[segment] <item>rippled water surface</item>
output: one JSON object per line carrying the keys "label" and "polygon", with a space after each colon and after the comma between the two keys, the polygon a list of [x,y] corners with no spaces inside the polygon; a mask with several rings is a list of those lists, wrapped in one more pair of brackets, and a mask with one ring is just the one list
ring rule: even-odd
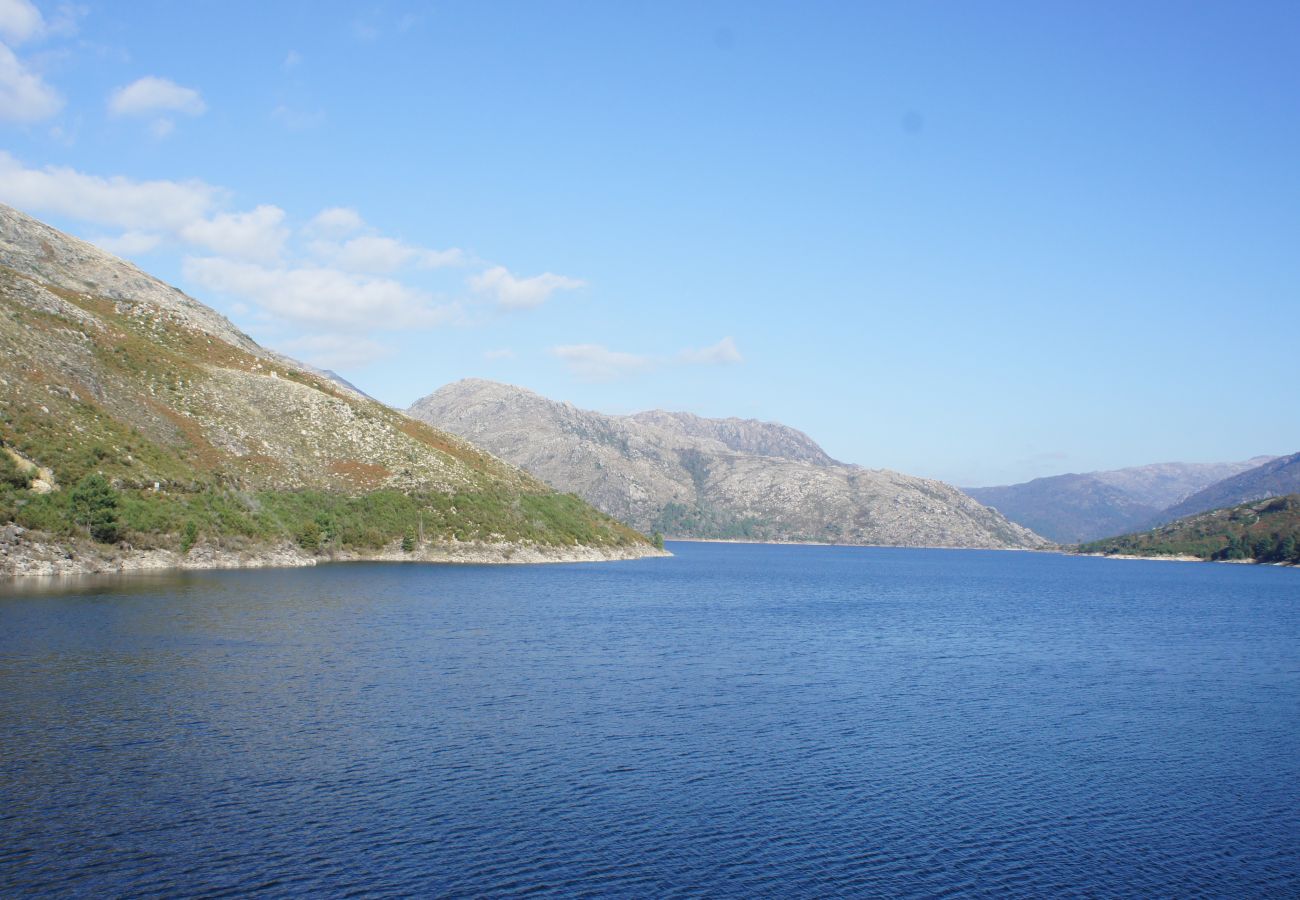
{"label": "rippled water surface", "polygon": [[697,895],[1043,894],[1282,895],[1300,893],[1300,571],[1258,567],[1129,562],[1014,553],[675,544],[676,558],[612,564],[502,568],[366,564],[93,581],[42,593],[0,586],[0,893],[115,895],[262,893]]}

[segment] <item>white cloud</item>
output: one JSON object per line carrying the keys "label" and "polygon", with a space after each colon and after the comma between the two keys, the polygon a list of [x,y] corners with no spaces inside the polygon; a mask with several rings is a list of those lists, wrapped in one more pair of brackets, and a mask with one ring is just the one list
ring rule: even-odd
{"label": "white cloud", "polygon": [[570,290],[586,286],[584,281],[547,272],[543,274],[527,278],[516,278],[505,266],[497,266],[468,279],[469,286],[477,292],[492,297],[499,306],[509,309],[520,309],[537,307],[546,301],[557,290]]}
{"label": "white cloud", "polygon": [[12,44],[18,44],[41,34],[44,30],[44,21],[39,9],[27,0],[0,0],[0,37]]}
{"label": "white cloud", "polygon": [[409,245],[395,239],[379,236],[367,235],[354,238],[342,243],[319,241],[311,243],[310,248],[315,255],[343,268],[354,271],[377,273],[389,273],[409,265],[425,269],[430,269],[463,264],[464,252],[455,248],[447,250],[432,250]]}
{"label": "white cloud", "polygon": [[316,366],[327,369],[355,368],[362,367],[392,354],[392,348],[374,339],[340,334],[318,334],[297,338],[279,344],[279,348]]}
{"label": "white cloud", "polygon": [[57,114],[63,105],[63,98],[37,74],[26,67],[7,45],[0,44],[0,121],[22,123],[44,120]]}
{"label": "white cloud", "polygon": [[682,362],[690,364],[717,365],[739,364],[744,361],[732,337],[723,337],[718,343],[707,347],[682,350],[678,355],[678,359]]}
{"label": "white cloud", "polygon": [[579,344],[552,347],[549,352],[565,362],[571,373],[585,380],[602,381],[650,369],[657,364],[653,357],[611,350],[599,344]]}
{"label": "white cloud", "polygon": [[322,210],[309,221],[304,231],[309,234],[338,238],[355,232],[365,227],[365,222],[355,209],[344,207],[331,207]]}
{"label": "white cloud", "polygon": [[156,247],[162,241],[162,236],[155,233],[140,231],[128,231],[116,236],[104,236],[90,238],[90,242],[113,254],[129,256],[148,252]]}
{"label": "white cloud", "polygon": [[255,264],[213,257],[189,257],[182,263],[185,278],[210,290],[249,301],[273,316],[299,323],[368,329],[383,328],[430,327],[454,321],[461,315],[455,304],[435,305],[431,296],[390,279],[364,277],[325,267],[269,268]]}
{"label": "white cloud", "polygon": [[61,215],[100,225],[131,230],[156,230],[175,231],[208,214],[222,197],[222,191],[201,181],[137,181],[120,176],[104,177],[88,175],[66,167],[29,168],[0,149],[0,199],[24,211]]}
{"label": "white cloud", "polygon": [[197,90],[181,86],[168,79],[151,76],[145,76],[130,84],[115,90],[109,98],[108,105],[110,113],[116,116],[150,116],[162,113],[180,113],[193,116],[202,115],[206,110],[206,104]]}
{"label": "white cloud", "polygon": [[273,205],[260,205],[251,211],[242,213],[224,213],[189,223],[180,229],[180,236],[188,242],[202,246],[226,257],[272,263],[279,259],[290,233],[283,225],[285,214],[283,210]]}

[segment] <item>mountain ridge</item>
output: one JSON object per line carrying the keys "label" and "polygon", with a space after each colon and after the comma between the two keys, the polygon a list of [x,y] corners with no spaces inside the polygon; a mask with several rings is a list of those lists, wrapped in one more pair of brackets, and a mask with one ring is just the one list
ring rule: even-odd
{"label": "mountain ridge", "polygon": [[612,516],[643,530],[658,530],[670,536],[925,546],[1042,547],[1048,543],[944,483],[896,473],[837,463],[806,435],[782,424],[733,419],[708,420],[691,414],[654,411],[626,416],[608,415],[550,399],[524,388],[480,379],[463,379],[438,389],[410,406],[409,414],[472,441],[563,490],[572,491]]}

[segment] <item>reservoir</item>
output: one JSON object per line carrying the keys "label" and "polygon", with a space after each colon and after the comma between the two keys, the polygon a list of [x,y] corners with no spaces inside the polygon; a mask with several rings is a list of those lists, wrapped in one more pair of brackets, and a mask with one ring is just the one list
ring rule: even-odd
{"label": "reservoir", "polygon": [[675,558],[537,567],[372,564],[0,583],[0,895],[327,895],[791,896],[1294,895],[1300,892],[1300,571],[1270,567],[1111,560],[1031,553],[669,542]]}

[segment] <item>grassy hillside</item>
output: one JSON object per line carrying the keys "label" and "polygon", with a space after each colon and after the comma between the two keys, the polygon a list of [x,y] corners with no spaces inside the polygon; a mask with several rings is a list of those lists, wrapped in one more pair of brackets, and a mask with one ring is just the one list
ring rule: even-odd
{"label": "grassy hillside", "polygon": [[447,540],[519,541],[545,546],[631,546],[645,544],[645,538],[570,495],[557,494],[543,483],[494,457],[253,344],[204,306],[133,269],[130,290],[115,286],[124,263],[8,209],[0,219],[0,520],[60,538],[85,538],[183,550],[197,541],[249,543],[293,540],[309,550],[377,548],[396,541]]}
{"label": "grassy hillside", "polygon": [[1252,559],[1258,562],[1287,562],[1300,564],[1300,493],[1249,503],[1188,517],[1145,532],[1110,538],[1081,545],[1079,552],[1149,556],[1167,556],[1184,555],[1210,560],[1239,560]]}

